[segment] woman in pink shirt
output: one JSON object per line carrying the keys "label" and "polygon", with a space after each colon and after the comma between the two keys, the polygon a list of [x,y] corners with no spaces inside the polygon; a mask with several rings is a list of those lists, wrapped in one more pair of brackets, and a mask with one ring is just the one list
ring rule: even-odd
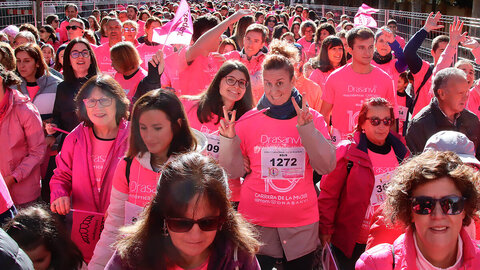
{"label": "woman in pink shirt", "polygon": [[[119,161],[123,156],[127,147],[128,128],[129,102],[122,88],[114,79],[107,75],[99,75],[93,77],[82,86],[75,99],[78,117],[81,122],[65,139],[61,151],[56,157],[57,166],[50,181],[51,197],[51,211],[65,216],[72,209],[94,212],[101,214],[105,213],[109,204],[114,173]],[[88,263],[92,255],[93,250],[82,250],[85,259]],[[75,213],[73,217],[75,223]]]}
{"label": "woman in pink shirt", "polygon": [[283,261],[286,269],[311,269],[313,265],[313,252],[317,249],[318,237],[318,226],[317,197],[313,182],[313,169],[320,174],[326,174],[335,168],[335,148],[327,139],[329,137],[325,121],[319,113],[307,107],[307,103],[294,86],[294,67],[290,60],[284,56],[274,54],[267,57],[263,64],[263,79],[265,92],[256,108],[248,112],[236,122],[236,110],[230,114],[224,109],[225,120],[220,120],[220,148],[219,163],[227,170],[230,178],[243,177],[247,171],[243,165],[244,159],[248,159],[251,172],[246,175],[241,187],[240,201],[238,210],[248,220],[256,226],[260,233],[260,240],[263,244],[257,256],[263,269],[272,269],[277,260]]}
{"label": "woman in pink shirt", "polygon": [[311,45],[314,41],[314,35],[316,31],[316,27],[314,22],[313,22],[309,20],[302,22],[300,26],[300,32],[302,37],[296,41],[299,45],[300,44],[305,52],[309,49]]}
{"label": "woman in pink shirt", "polygon": [[[231,61],[226,61],[220,68],[207,90],[200,95],[196,96],[184,96],[183,103],[190,123],[192,127],[202,132],[208,138],[207,154],[218,160],[220,141],[218,133],[219,122],[223,115],[223,107],[228,111],[235,110],[239,118],[254,107],[249,73],[245,65],[239,61],[233,60]],[[231,192],[231,201],[238,202],[240,194],[240,178],[229,180]]]}
{"label": "woman in pink shirt", "polygon": [[306,48],[307,58],[308,59],[313,58],[317,56],[320,52],[322,43],[325,38],[331,35],[335,36],[336,32],[335,29],[331,24],[327,23],[323,23],[316,29],[314,44],[313,42],[307,50]]}
{"label": "woman in pink shirt", "polygon": [[399,168],[394,179],[388,188],[385,209],[385,213],[392,222],[400,222],[408,229],[392,244],[381,244],[374,247],[365,252],[356,263],[356,269],[362,270],[393,269],[423,269],[427,270],[444,269],[464,269],[469,270],[478,269],[480,262],[480,248],[476,242],[470,238],[465,229],[472,221],[478,208],[480,195],[476,185],[479,181],[478,174],[470,167],[462,162],[460,158],[452,152],[443,152],[429,151],[413,158]]}
{"label": "woman in pink shirt", "polygon": [[362,106],[359,114],[357,127],[352,139],[340,142],[337,149],[337,165],[334,171],[327,175],[320,183],[321,190],[318,200],[320,223],[320,238],[323,244],[332,244],[332,250],[337,260],[340,269],[354,269],[355,263],[365,249],[368,236],[370,221],[374,212],[385,199],[385,190],[399,164],[408,156],[408,150],[401,140],[389,131],[395,122],[394,108],[385,98],[369,98]]}
{"label": "woman in pink shirt", "polygon": [[103,269],[114,252],[111,246],[116,240],[119,233],[118,229],[123,226],[133,224],[154,195],[159,177],[166,162],[170,160],[179,154],[195,150],[197,142],[190,128],[181,103],[174,93],[164,90],[155,90],[147,93],[136,102],[132,115],[129,148],[124,159],[119,162],[114,175],[108,214],[103,230],[94,252],[92,259],[89,264],[89,269]]}
{"label": "woman in pink shirt", "polygon": [[314,70],[308,79],[310,79],[315,82],[319,85],[324,89],[325,87],[325,83],[329,75],[336,69],[345,65],[346,63],[346,54],[344,46],[342,41],[340,38],[333,36],[328,36],[322,43],[320,52],[317,57],[315,57],[313,62]]}
{"label": "woman in pink shirt", "polygon": [[[300,26],[301,26],[299,22],[294,22],[290,28],[290,32],[293,33],[295,41],[297,41],[302,38],[302,37],[300,33]],[[307,47],[306,51],[308,49]]]}

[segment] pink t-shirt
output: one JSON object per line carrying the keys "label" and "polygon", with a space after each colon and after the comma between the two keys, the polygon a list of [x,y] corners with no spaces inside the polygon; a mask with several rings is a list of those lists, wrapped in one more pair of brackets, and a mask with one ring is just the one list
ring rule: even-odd
{"label": "pink t-shirt", "polygon": [[181,96],[181,93],[177,92],[182,88],[182,82],[185,80],[180,80],[180,72],[188,66],[185,59],[185,54],[188,46],[186,46],[175,52],[173,52],[165,58],[165,67],[164,71],[161,76],[161,82],[162,88],[171,87],[177,94],[177,96]]}
{"label": "pink t-shirt", "polygon": [[[207,137],[208,143],[206,150],[206,154],[211,157],[218,161],[219,156],[220,142],[220,138],[218,132],[219,124],[214,124],[217,120],[217,116],[214,116],[211,122],[201,123],[197,116],[198,104],[198,100],[193,100],[181,99],[185,109],[190,126],[191,127],[200,131]],[[239,201],[240,197],[240,190],[241,188],[240,179],[229,179],[229,187],[231,191],[230,201]]]}
{"label": "pink t-shirt", "polygon": [[[430,103],[431,99],[433,96],[433,94],[431,90],[431,84],[432,76],[430,76],[420,91],[416,104],[413,111],[412,117],[413,117],[422,109]],[[414,80],[414,89],[416,95],[417,90],[421,84],[427,72],[430,65],[431,64],[425,61],[421,61],[423,62],[420,71],[415,74],[413,74]]]}
{"label": "pink t-shirt", "polygon": [[474,113],[476,115],[480,118],[480,85],[477,81],[474,86],[470,91],[467,107],[467,109]]}
{"label": "pink t-shirt", "polygon": [[137,158],[133,158],[130,169],[129,180],[127,183],[126,174],[126,160],[121,160],[118,165],[113,180],[113,187],[120,192],[128,195],[128,202],[144,208],[151,200],[155,194],[158,181],[161,174],[145,168],[139,162]]}
{"label": "pink t-shirt", "polygon": [[[264,114],[259,114],[236,124],[236,132],[241,141],[242,154],[249,158],[252,172],[246,176],[245,180],[242,184],[239,211],[244,217],[254,224],[267,227],[296,227],[311,224],[318,221],[319,217],[317,205],[317,197],[313,183],[313,170],[309,163],[309,157],[302,144],[300,136],[296,127],[297,123],[297,117],[287,120],[279,120],[269,117]],[[329,137],[324,119],[316,110],[310,109],[315,127],[327,138]],[[257,108],[246,113],[243,117],[247,117],[252,114],[257,113]]]}
{"label": "pink t-shirt", "polygon": [[33,100],[40,89],[41,88],[37,85],[35,86],[28,86],[26,87],[29,95],[30,99]]}
{"label": "pink t-shirt", "polygon": [[115,141],[115,139],[109,140],[97,138],[93,132],[93,129],[88,129],[91,137],[92,147],[92,156],[91,156],[93,164],[94,176],[98,191],[101,191],[103,177],[104,167],[108,154],[111,148]]}
{"label": "pink t-shirt", "polygon": [[303,37],[301,38],[296,42],[302,46],[304,51],[308,50],[313,42],[313,37],[311,42],[310,40],[310,42],[305,39],[305,37]]}
{"label": "pink t-shirt", "polygon": [[141,67],[148,71],[148,63],[152,58],[153,54],[154,56],[158,50],[163,48],[164,55],[164,59],[170,55],[173,51],[173,47],[169,45],[165,45],[165,47],[162,46],[164,45],[150,46],[144,43],[143,43],[136,47],[136,48],[142,61]]}
{"label": "pink t-shirt", "polygon": [[320,47],[315,43],[311,43],[311,44],[307,50],[306,52],[307,56],[307,59],[314,58],[312,57],[318,56],[316,55],[320,53]]}
{"label": "pink t-shirt", "polygon": [[371,72],[367,74],[362,74],[354,72],[352,68],[352,64],[348,64],[336,70],[328,77],[325,85],[324,94],[322,98],[324,102],[327,102],[333,105],[331,116],[335,136],[334,141],[340,141],[336,136],[340,136],[342,140],[347,138],[347,135],[351,133],[358,122],[358,117],[363,101],[372,97],[382,97],[386,99],[397,108],[396,95],[391,77],[379,68],[374,66]]}
{"label": "pink t-shirt", "polygon": [[397,35],[396,34],[395,39],[400,45],[402,49],[404,49],[406,44],[405,38],[404,40],[401,36]]}
{"label": "pink t-shirt", "polygon": [[142,36],[145,35],[145,22],[141,20],[137,20],[138,28],[136,39],[137,37],[137,39]]}
{"label": "pink t-shirt", "polygon": [[135,94],[139,83],[143,79],[148,75],[147,71],[141,67],[140,67],[136,74],[131,78],[129,79],[125,79],[124,75],[117,73],[115,74],[114,78],[123,88],[128,99],[131,101]]}
{"label": "pink t-shirt", "polygon": [[99,68],[102,73],[105,73],[113,77],[117,71],[112,67],[112,63],[110,53],[110,47],[109,42],[108,42],[101,45],[94,49],[95,54]]}
{"label": "pink t-shirt", "polygon": [[372,60],[371,64],[378,67],[384,71],[391,77],[394,84],[395,90],[396,90],[400,73],[397,70],[395,66],[396,60],[394,57],[392,60],[387,63],[383,64],[378,64],[374,61]]}
{"label": "pink t-shirt", "polygon": [[395,169],[399,166],[399,164],[394,151],[392,147],[388,154],[379,154],[368,150],[368,155],[372,163],[375,180],[374,188],[373,189],[370,200],[370,204],[366,212],[364,220],[362,224],[360,234],[357,240],[358,243],[364,244],[367,242],[371,219],[374,213],[385,200],[386,198],[386,189],[392,178],[393,178]]}
{"label": "pink t-shirt", "polygon": [[327,72],[323,72],[319,69],[314,69],[309,78],[311,80],[320,85],[322,89],[325,89],[325,84],[328,77],[334,70],[329,71]]}

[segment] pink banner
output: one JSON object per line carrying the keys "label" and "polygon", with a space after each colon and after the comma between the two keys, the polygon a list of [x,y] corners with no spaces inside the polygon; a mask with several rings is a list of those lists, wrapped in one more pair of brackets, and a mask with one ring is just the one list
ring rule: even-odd
{"label": "pink banner", "polygon": [[99,239],[104,226],[104,214],[100,213],[80,210],[76,210],[72,209],[73,220],[72,225],[71,237],[72,241],[76,244],[81,251],[83,255],[86,262],[89,262],[93,254],[94,249]]}
{"label": "pink banner", "polygon": [[187,0],[182,0],[176,13],[174,19],[169,22],[162,27],[154,29],[153,34],[152,41],[161,44],[182,44],[189,45],[193,34],[193,25],[190,12],[190,9],[186,1]]}

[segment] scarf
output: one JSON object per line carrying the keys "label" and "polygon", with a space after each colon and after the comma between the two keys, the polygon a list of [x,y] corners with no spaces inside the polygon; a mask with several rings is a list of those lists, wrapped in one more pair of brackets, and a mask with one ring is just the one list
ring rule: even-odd
{"label": "scarf", "polygon": [[[264,93],[259,102],[256,109],[261,110],[270,107],[270,109],[265,112],[265,115],[272,118],[280,120],[287,120],[297,116],[294,105],[289,97],[288,101],[281,105],[273,105],[266,97]],[[290,97],[294,97],[295,100],[300,107],[302,104],[302,97],[296,88],[292,88],[291,95]]]}
{"label": "scarf", "polygon": [[391,61],[393,57],[393,56],[391,52],[388,54],[384,56],[382,56],[376,51],[375,51],[373,56],[373,60],[378,64],[385,64]]}

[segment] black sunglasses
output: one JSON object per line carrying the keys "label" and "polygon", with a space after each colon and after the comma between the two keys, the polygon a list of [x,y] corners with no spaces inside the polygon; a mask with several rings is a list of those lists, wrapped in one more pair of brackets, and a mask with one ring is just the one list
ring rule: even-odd
{"label": "black sunglasses", "polygon": [[386,126],[391,126],[393,123],[393,119],[389,117],[382,119],[381,119],[377,117],[370,117],[365,119],[370,120],[370,124],[371,122],[372,126],[377,126],[381,124],[379,123],[383,123]]}
{"label": "black sunglasses", "polygon": [[196,220],[191,219],[187,218],[166,218],[165,221],[168,229],[174,232],[181,233],[187,232],[191,230],[194,224],[198,224],[198,225],[202,231],[212,231],[216,230],[220,228],[223,222],[219,215],[214,217],[207,217]]}
{"label": "black sunglasses", "polygon": [[70,30],[70,29],[74,30],[74,31],[78,29],[83,29],[81,27],[77,26],[66,26],[66,30]]}
{"label": "black sunglasses", "polygon": [[464,197],[454,195],[450,195],[437,199],[427,196],[420,196],[412,198],[412,209],[414,213],[421,215],[427,215],[431,214],[434,210],[437,202],[439,202],[442,210],[445,215],[457,215],[461,213],[464,209],[465,203],[466,198]]}

